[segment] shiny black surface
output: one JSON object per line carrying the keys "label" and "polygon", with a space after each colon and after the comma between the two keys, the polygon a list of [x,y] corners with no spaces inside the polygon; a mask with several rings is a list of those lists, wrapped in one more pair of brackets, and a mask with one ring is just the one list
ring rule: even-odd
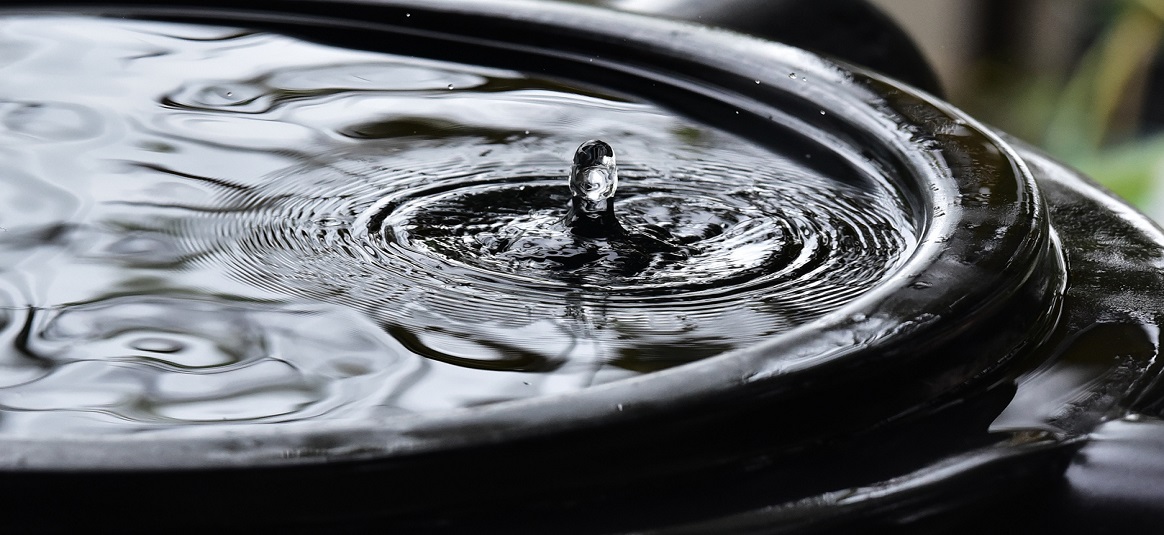
{"label": "shiny black surface", "polygon": [[[1,449],[8,519],[59,528],[76,524],[74,518],[143,530],[173,517],[166,504],[227,489],[240,500],[182,519],[185,526],[393,527],[406,531],[767,533],[908,530],[926,532],[1012,526],[996,512],[1013,511],[1030,529],[1102,525],[1107,514],[1142,526],[1156,514],[1145,494],[1119,480],[1141,475],[1115,459],[1154,448],[1159,407],[1159,292],[1164,240],[1155,226],[1090,183],[1026,148],[1017,148],[947,105],[876,76],[848,70],[799,51],[710,30],[595,10],[531,3],[450,2],[439,7],[399,2],[286,2],[274,13],[207,4],[84,9],[89,12],[206,21],[231,20],[341,44],[519,69],[609,86],[782,150],[803,150],[820,170],[871,164],[896,183],[920,224],[921,243],[896,276],[841,310],[751,348],[557,399],[533,400],[366,426],[308,426],[260,429],[236,437],[179,431],[105,440],[10,441]],[[835,148],[854,148],[867,159],[855,163]],[[120,489],[135,489],[135,503],[127,508]],[[63,498],[75,517],[54,516]]]}
{"label": "shiny black surface", "polygon": [[[228,427],[325,420],[370,421],[568,393],[747,347],[828,314],[890,278],[915,247],[915,224],[889,182],[872,172],[825,176],[797,162],[803,155],[777,153],[640,101],[522,73],[330,47],[236,28],[80,17],[10,17],[0,26],[0,47],[21,51],[7,68],[11,83],[3,89],[6,150],[12,153],[0,215],[0,286],[14,319],[0,334],[11,343],[1,351],[0,436],[43,439],[86,433],[122,433],[188,426]],[[570,220],[570,155],[580,137],[615,135],[624,159],[617,215],[608,199],[604,215],[618,232],[582,233]],[[616,168],[592,168],[586,158],[575,165],[575,178],[617,178]],[[73,110],[80,110],[93,127],[78,130]]]}
{"label": "shiny black surface", "polygon": [[711,2],[701,0],[573,0],[635,12],[695,22],[735,30],[791,45],[869,68],[939,96],[943,95],[941,83],[911,38],[884,13],[866,0],[718,0]]}

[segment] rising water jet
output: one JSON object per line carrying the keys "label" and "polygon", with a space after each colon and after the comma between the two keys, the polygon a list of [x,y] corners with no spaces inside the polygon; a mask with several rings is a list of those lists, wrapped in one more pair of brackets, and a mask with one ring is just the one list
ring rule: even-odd
{"label": "rising water jet", "polygon": [[703,236],[689,236],[684,240],[677,239],[662,227],[650,224],[627,228],[620,222],[615,210],[614,198],[617,191],[619,179],[616,159],[612,146],[600,140],[590,140],[579,146],[574,155],[569,175],[570,205],[563,222],[572,234],[586,238],[605,238],[613,247],[627,249],[630,255],[665,254],[668,261],[675,261],[687,258],[691,251],[683,244],[697,241]]}
{"label": "rising water jet", "polygon": [[[734,34],[548,3],[403,1],[284,4],[278,17],[239,11],[252,24],[407,56],[287,67],[240,80],[257,95],[202,90],[223,80],[191,80],[181,61],[220,54],[158,54],[169,46],[247,49],[247,34],[188,28],[145,32],[69,31],[68,36],[127,36],[120,47],[85,46],[86,54],[32,54],[37,46],[62,46],[51,25],[28,24],[10,49],[22,68],[41,60],[85,59],[80,66],[46,70],[64,76],[107,64],[118,76],[86,76],[84,84],[118,84],[132,69],[163,62],[127,91],[86,91],[82,103],[123,127],[77,131],[57,145],[16,116],[3,136],[37,163],[0,176],[5,220],[2,332],[14,347],[4,365],[3,460],[6,515],[53,522],[66,505],[78,518],[143,529],[172,518],[174,506],[230,487],[244,502],[191,516],[189,522],[220,525],[333,521],[424,531],[632,532],[679,525],[693,532],[846,528],[924,522],[1013,489],[1054,477],[1118,393],[1133,391],[1151,407],[1157,331],[1133,328],[1119,338],[1149,341],[1081,364],[1118,363],[1067,398],[1050,391],[1083,375],[1039,366],[1075,346],[1060,330],[1125,318],[1102,306],[1104,289],[1090,273],[1130,273],[1118,297],[1158,294],[1159,233],[1079,179],[1002,139],[945,104],[874,74]],[[508,254],[536,238],[616,252],[620,240],[562,232],[561,148],[594,135],[617,136],[625,166],[617,213],[628,233],[652,223],[703,237],[692,259],[629,272],[592,262],[564,275],[555,262]],[[15,95],[73,126],[71,84],[56,82]],[[1007,429],[990,424],[1017,388],[1026,407]],[[1048,213],[1079,270],[1065,299],[1064,270]],[[133,132],[125,146],[105,153],[102,135]],[[185,7],[187,20],[212,20],[231,12]],[[149,95],[145,103],[94,106],[115,95]],[[568,371],[611,372],[597,389]],[[104,14],[151,13],[127,0]],[[1140,309],[1126,322],[1158,320],[1158,311]],[[218,166],[222,150],[246,165]],[[352,16],[352,27],[334,32],[338,16]],[[139,488],[126,515],[124,488]],[[26,83],[36,77],[11,77],[5,91]],[[611,94],[595,95],[594,81],[611,84]],[[28,354],[42,357],[43,367],[22,366]]]}
{"label": "rising water jet", "polygon": [[583,143],[575,152],[569,176],[569,186],[571,193],[570,206],[563,223],[575,234],[587,237],[613,237],[625,235],[625,231],[614,216],[614,198],[618,185],[618,174],[615,155],[610,145],[600,140],[592,140]]}

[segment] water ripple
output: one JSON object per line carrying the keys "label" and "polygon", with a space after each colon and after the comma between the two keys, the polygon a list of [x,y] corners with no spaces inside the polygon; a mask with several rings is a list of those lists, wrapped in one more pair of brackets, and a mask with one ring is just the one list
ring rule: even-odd
{"label": "water ripple", "polygon": [[[690,362],[750,345],[835,310],[883,281],[913,248],[912,224],[881,176],[823,176],[800,161],[629,98],[517,73],[332,48],[275,35],[171,24],[84,19],[14,17],[0,27],[0,43],[23,47],[0,93],[0,133],[11,156],[0,169],[0,342],[0,433],[28,435],[222,423],[263,423],[447,409],[566,392]],[[682,251],[644,251],[617,241],[576,239],[563,228],[570,157],[580,142],[601,136],[619,152],[621,184],[615,204],[625,226],[667,233],[682,242]]]}

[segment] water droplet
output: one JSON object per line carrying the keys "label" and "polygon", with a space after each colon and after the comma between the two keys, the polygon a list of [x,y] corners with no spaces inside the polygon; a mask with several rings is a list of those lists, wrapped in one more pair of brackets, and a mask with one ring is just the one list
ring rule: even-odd
{"label": "water droplet", "polygon": [[452,90],[454,89],[454,85],[452,84],[448,84],[447,87],[448,90]]}
{"label": "water droplet", "polygon": [[789,78],[795,80],[797,77],[796,73],[793,72],[788,74]]}
{"label": "water droplet", "polygon": [[406,13],[405,16],[406,18],[410,18],[411,16],[411,14],[410,13]]}
{"label": "water droplet", "polygon": [[761,81],[759,80],[755,80],[755,84],[759,85],[760,83],[761,85]]}
{"label": "water droplet", "polygon": [[824,110],[820,110],[819,114],[823,116],[826,115],[826,111]]}
{"label": "water droplet", "polygon": [[[483,95],[469,91],[493,78],[519,89],[551,87],[519,75],[458,73],[456,65],[432,69],[388,59],[369,68],[363,52],[325,69],[294,54],[269,78],[187,84],[169,98],[179,106],[232,113],[191,114],[165,107],[168,116],[201,118],[172,139],[164,160],[183,175],[136,169],[150,175],[110,190],[75,188],[61,177],[61,190],[116,201],[149,201],[207,209],[158,211],[131,218],[130,233],[120,228],[79,229],[78,240],[96,237],[89,256],[114,242],[123,255],[97,258],[110,268],[148,269],[160,279],[127,302],[121,322],[107,322],[111,308],[91,306],[95,320],[72,325],[106,324],[116,344],[95,343],[85,351],[106,359],[116,375],[77,374],[83,381],[136,397],[149,383],[122,383],[124,366],[141,366],[142,374],[180,375],[161,391],[187,395],[157,410],[164,417],[135,422],[136,412],[120,415],[135,428],[170,423],[169,419],[310,419],[359,414],[391,397],[410,412],[510,396],[552,395],[584,381],[607,382],[641,370],[633,366],[592,377],[594,364],[607,355],[642,354],[643,371],[720,354],[833,312],[857,292],[891,278],[915,231],[889,195],[849,189],[794,158],[671,116],[649,105],[600,104],[578,110],[578,93],[546,89],[536,102],[507,93]],[[424,138],[383,152],[375,146],[342,148],[305,159],[252,157],[254,115],[279,106],[289,114],[336,114],[336,125],[373,120],[343,104],[362,101],[356,92],[337,99],[335,89],[367,90],[407,105],[418,91],[434,94],[448,85],[466,100],[464,109],[418,109],[407,117],[374,119],[384,138],[417,132]],[[513,135],[513,129],[560,114],[569,124],[618,135],[625,182],[611,199],[628,235],[681,244],[694,252],[685,257],[622,237],[593,239],[564,230],[561,217],[571,196],[555,147],[577,146],[577,127]],[[775,304],[785,293],[758,294],[750,281],[784,271],[790,245],[804,248],[815,272],[837,274],[820,280],[800,279],[803,269],[781,280],[799,305],[795,317],[784,308],[717,306],[759,297]],[[200,180],[202,140],[234,148],[248,170],[243,188],[218,189],[219,180]],[[178,302],[141,300],[185,282],[190,265],[212,268],[235,282]],[[604,305],[615,292],[665,303],[713,287],[725,299],[650,309]],[[31,217],[17,220],[12,188],[0,187],[0,220],[15,227],[0,235],[7,246],[25,232]],[[505,103],[506,121],[487,123],[473,105]],[[264,151],[295,150],[312,142],[298,134],[261,147]],[[285,42],[274,38],[244,51],[261,59],[286,48]],[[423,366],[424,358],[450,355],[470,366]],[[458,125],[501,131],[504,140],[465,134]],[[130,101],[93,115],[117,121],[117,110],[146,108]],[[658,339],[723,341],[658,348]],[[37,195],[36,181],[7,178],[17,189]],[[95,296],[109,279],[103,276],[77,292]],[[85,356],[80,343],[68,343],[69,358]],[[538,373],[537,380],[508,374],[493,369]],[[511,293],[514,280],[538,290]],[[473,389],[455,388],[463,376],[473,383]],[[74,210],[61,208],[59,219],[66,221]],[[749,109],[756,119],[772,114]]]}
{"label": "water droplet", "polygon": [[595,203],[612,198],[617,190],[618,178],[616,160],[613,150],[608,144],[599,140],[593,140],[582,144],[575,153],[571,170],[569,184],[573,196],[582,198],[591,203]]}

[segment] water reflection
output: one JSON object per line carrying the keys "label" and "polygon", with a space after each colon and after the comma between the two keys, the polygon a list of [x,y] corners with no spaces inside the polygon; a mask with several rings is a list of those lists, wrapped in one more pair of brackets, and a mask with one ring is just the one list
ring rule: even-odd
{"label": "water reflection", "polygon": [[[751,344],[827,313],[878,284],[912,249],[911,225],[894,194],[876,177],[825,177],[798,162],[645,103],[523,74],[324,47],[280,36],[189,26],[76,18],[8,18],[0,26],[0,48],[25,51],[10,58],[0,99],[0,151],[9,156],[0,171],[0,279],[7,300],[0,307],[0,335],[6,347],[0,360],[0,432],[21,435],[231,422],[274,422],[440,410],[566,392],[708,357]],[[594,136],[609,140],[620,150],[619,216],[633,236],[649,236],[668,247],[643,248],[636,240],[581,240],[562,225],[571,194],[565,182],[573,149]]]}

